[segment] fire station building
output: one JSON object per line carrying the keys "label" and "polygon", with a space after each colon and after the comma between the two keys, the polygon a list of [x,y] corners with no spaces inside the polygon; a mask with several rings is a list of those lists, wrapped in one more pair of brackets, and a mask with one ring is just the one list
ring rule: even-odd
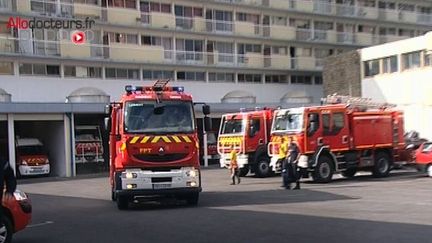
{"label": "fire station building", "polygon": [[[184,86],[186,92],[191,93],[195,101],[208,103],[211,107],[215,131],[221,114],[243,108],[289,106],[317,103],[323,95],[322,74],[323,62],[325,58],[367,46],[418,36],[431,30],[432,18],[430,0],[413,0],[408,3],[403,0],[382,1],[374,0],[330,1],[312,0],[241,0],[231,1],[209,0],[27,0],[0,0],[0,84],[2,101],[0,105],[0,140],[6,141],[8,157],[11,163],[15,164],[15,137],[35,137],[40,139],[49,150],[54,176],[73,176],[80,171],[80,164],[76,163],[74,142],[77,126],[93,126],[102,128],[105,103],[117,100],[124,91],[125,85],[151,85],[155,79],[172,79],[171,85]],[[82,30],[85,35],[85,43],[77,44],[72,42],[75,29],[11,29],[6,27],[11,18],[15,20],[52,20],[66,22],[91,20],[94,25]],[[201,119],[200,109],[196,109],[197,117]]]}

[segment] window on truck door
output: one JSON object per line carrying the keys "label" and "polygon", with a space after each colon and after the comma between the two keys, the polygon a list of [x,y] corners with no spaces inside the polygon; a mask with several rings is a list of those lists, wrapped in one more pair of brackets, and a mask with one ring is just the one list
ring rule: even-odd
{"label": "window on truck door", "polygon": [[314,112],[316,113],[309,113],[308,116],[307,136],[313,136],[315,132],[319,129],[320,124],[319,117],[319,113]]}
{"label": "window on truck door", "polygon": [[250,121],[250,136],[252,137],[256,135],[260,130],[260,119],[258,118],[252,118]]}
{"label": "window on truck door", "polygon": [[343,112],[336,112],[338,113],[328,114],[324,114],[322,115],[323,125],[323,134],[326,135],[335,135],[339,133],[344,127],[345,121]]}

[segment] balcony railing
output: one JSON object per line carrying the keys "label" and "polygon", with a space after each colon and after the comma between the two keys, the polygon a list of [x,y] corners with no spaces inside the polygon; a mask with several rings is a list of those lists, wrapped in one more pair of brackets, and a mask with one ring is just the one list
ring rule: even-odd
{"label": "balcony railing", "polygon": [[261,53],[253,53],[239,54],[216,52],[203,52],[176,50],[167,50],[160,46],[144,46],[128,44],[114,43],[109,45],[91,44],[76,45],[67,40],[53,41],[49,41],[21,39],[10,37],[0,36],[0,54],[18,54],[24,56],[70,58],[86,60],[108,60],[122,62],[186,65],[197,66],[232,67],[249,68],[253,69],[258,68],[262,68],[288,70],[292,69],[318,71],[322,67],[315,65],[320,62],[317,58],[309,57],[300,57],[292,58],[287,55],[265,55]]}

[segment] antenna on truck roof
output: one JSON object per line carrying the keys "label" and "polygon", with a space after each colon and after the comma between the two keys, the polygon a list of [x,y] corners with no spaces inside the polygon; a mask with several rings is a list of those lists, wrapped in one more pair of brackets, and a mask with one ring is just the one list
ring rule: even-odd
{"label": "antenna on truck roof", "polygon": [[322,104],[345,104],[350,107],[367,108],[383,109],[392,108],[396,107],[396,105],[387,103],[375,102],[370,98],[356,97],[333,94],[334,95],[329,95],[325,98],[322,98],[321,101]]}

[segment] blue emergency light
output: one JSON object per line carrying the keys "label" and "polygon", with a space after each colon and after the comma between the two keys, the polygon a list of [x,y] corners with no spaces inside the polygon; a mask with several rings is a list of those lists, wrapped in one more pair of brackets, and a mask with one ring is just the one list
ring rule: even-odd
{"label": "blue emergency light", "polygon": [[184,87],[182,86],[166,87],[162,87],[140,86],[126,85],[125,87],[125,91],[129,94],[133,92],[140,91],[150,91],[161,92],[165,90],[166,91],[174,91],[179,93],[183,93],[184,91]]}

